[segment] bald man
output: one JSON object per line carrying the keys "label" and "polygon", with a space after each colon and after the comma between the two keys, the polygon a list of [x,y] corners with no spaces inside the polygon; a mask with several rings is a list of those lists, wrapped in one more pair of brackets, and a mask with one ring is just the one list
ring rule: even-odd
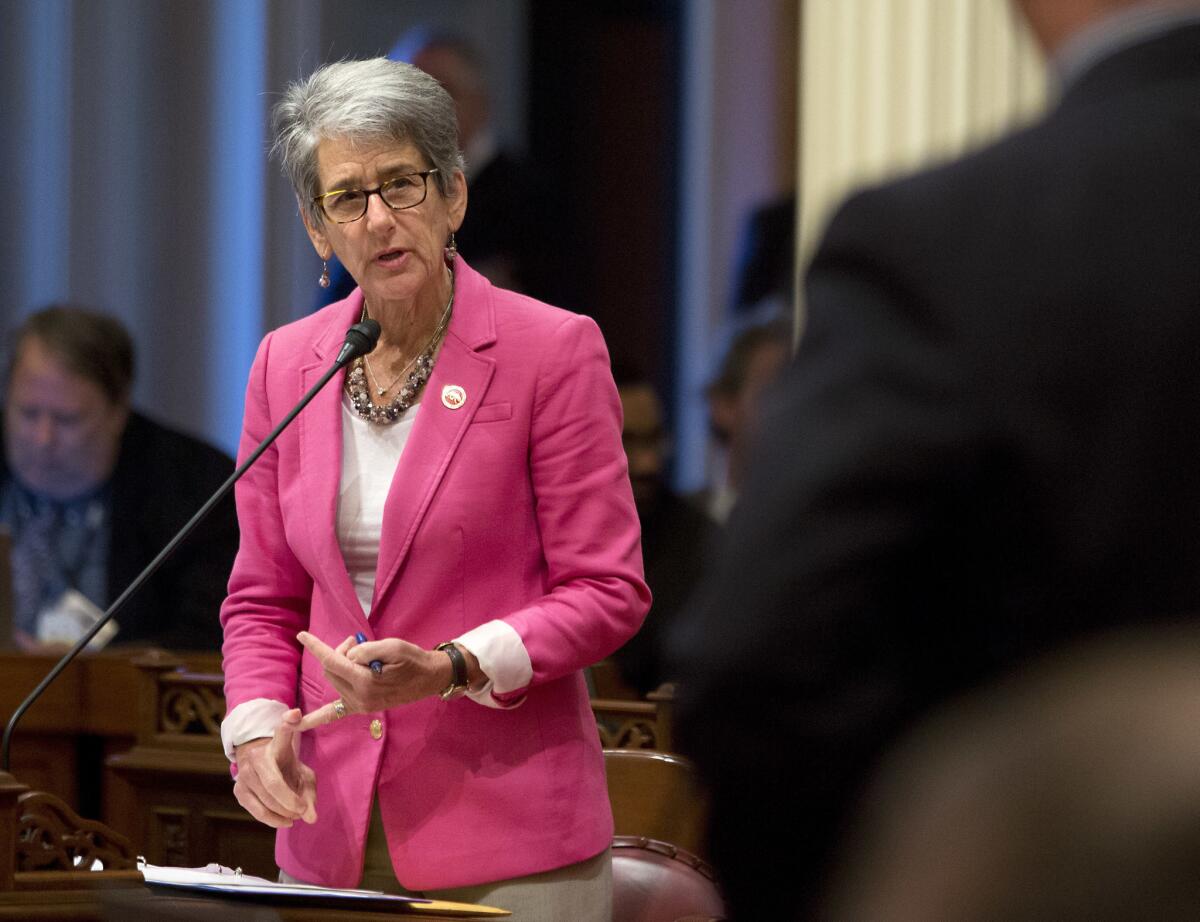
{"label": "bald man", "polygon": [[1023,0],[1018,4],[1050,59],[1061,96],[1042,121],[962,160],[855,196],[835,216],[807,274],[808,325],[795,362],[762,424],[763,439],[699,604],[675,637],[675,671],[683,677],[678,737],[703,770],[713,790],[713,853],[739,920],[807,915],[866,776],[898,734],[932,708],[1070,640],[1112,625],[1195,620],[1200,609],[1200,169],[1200,3]]}

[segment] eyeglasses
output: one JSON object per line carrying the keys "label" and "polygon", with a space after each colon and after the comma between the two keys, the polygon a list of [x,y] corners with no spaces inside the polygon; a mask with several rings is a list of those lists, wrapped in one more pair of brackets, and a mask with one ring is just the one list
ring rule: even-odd
{"label": "eyeglasses", "polygon": [[370,196],[377,193],[385,204],[393,210],[404,210],[421,204],[427,196],[428,176],[438,172],[437,168],[400,175],[372,189],[334,190],[315,197],[312,201],[318,205],[329,219],[340,224],[353,222],[361,218],[366,213]]}

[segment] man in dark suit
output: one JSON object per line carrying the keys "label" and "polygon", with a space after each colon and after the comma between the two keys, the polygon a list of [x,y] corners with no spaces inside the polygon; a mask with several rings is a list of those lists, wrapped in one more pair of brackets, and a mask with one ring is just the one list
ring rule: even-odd
{"label": "man in dark suit", "polygon": [[[3,436],[0,440],[0,522],[12,535],[15,642],[26,649],[36,649],[39,639],[71,640],[120,594],[233,471],[233,459],[203,442],[167,428],[132,410],[128,402],[134,367],[133,342],[116,319],[80,308],[56,305],[31,315],[15,333],[5,384]],[[231,496],[217,506],[195,532],[117,614],[114,643],[156,645],[170,648],[219,650],[221,634],[218,615],[239,537]]]}
{"label": "man in dark suit", "polygon": [[1041,122],[958,162],[853,197],[833,220],[807,275],[808,322],[798,355],[761,430],[764,438],[698,609],[673,638],[682,691],[679,735],[713,786],[713,853],[739,920],[779,918],[813,906],[847,816],[878,757],[903,728],[933,707],[1075,637],[1127,623],[1194,619],[1200,608],[1200,104],[1200,5],[1089,0],[1025,0],[1019,3],[1062,80],[1061,99]]}

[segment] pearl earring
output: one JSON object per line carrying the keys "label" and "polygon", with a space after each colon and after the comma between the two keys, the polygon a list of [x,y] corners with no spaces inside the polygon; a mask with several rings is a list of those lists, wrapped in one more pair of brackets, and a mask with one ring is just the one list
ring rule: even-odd
{"label": "pearl earring", "polygon": [[325,289],[329,288],[331,283],[327,261],[323,261],[323,266],[321,275],[319,277],[318,282],[319,286]]}

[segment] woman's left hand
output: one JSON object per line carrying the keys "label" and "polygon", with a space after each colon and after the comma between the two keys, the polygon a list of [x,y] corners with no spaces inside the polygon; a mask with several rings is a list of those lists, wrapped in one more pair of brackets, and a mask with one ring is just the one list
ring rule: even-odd
{"label": "woman's left hand", "polygon": [[[373,712],[409,703],[441,692],[452,681],[452,671],[448,657],[444,653],[425,649],[397,638],[357,643],[352,635],[334,649],[309,632],[300,632],[296,638],[321,662],[326,677],[339,694],[344,710],[339,714],[333,701],[304,716],[298,728],[302,731],[333,721],[346,714]],[[374,660],[382,661],[384,667],[378,675],[367,665]]]}

